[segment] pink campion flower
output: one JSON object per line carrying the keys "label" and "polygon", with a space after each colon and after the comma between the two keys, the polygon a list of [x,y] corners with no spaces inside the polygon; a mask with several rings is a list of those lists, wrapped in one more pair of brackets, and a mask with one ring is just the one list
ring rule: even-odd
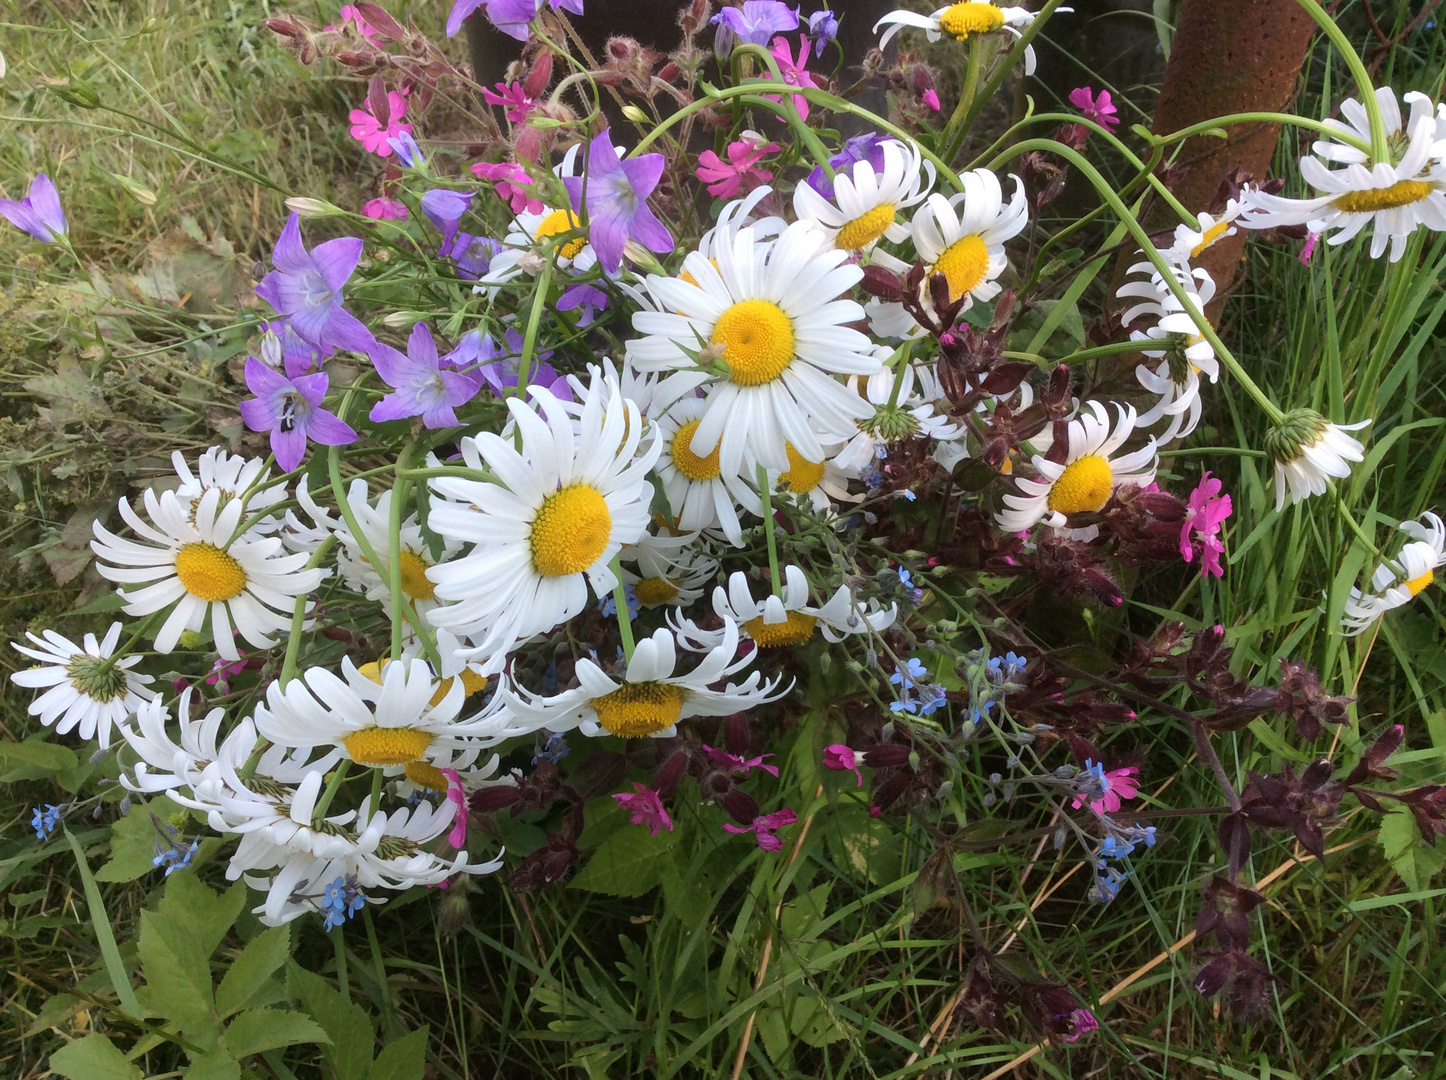
{"label": "pink campion flower", "polygon": [[1098,96],[1094,95],[1089,87],[1080,87],[1070,91],[1069,101],[1081,112],[1084,117],[1112,131],[1121,124],[1110,94],[1107,90],[1101,90]]}
{"label": "pink campion flower", "polygon": [[412,125],[401,122],[407,111],[407,98],[395,91],[387,91],[389,114],[384,122],[371,112],[369,102],[367,109],[352,109],[349,115],[351,136],[361,142],[366,151],[385,158],[395,153],[388,140],[412,133]]}
{"label": "pink campion flower", "polygon": [[524,211],[531,213],[541,213],[544,205],[541,199],[534,197],[530,192],[533,180],[521,165],[509,162],[488,163],[481,162],[470,165],[470,171],[480,178],[491,182],[497,195],[507,203],[515,215]]}
{"label": "pink campion flower", "polygon": [[229,692],[229,678],[245,670],[248,665],[246,654],[242,654],[237,660],[231,661],[219,657],[214,661],[210,672],[205,678],[205,683],[212,686],[219,686],[223,692]]}
{"label": "pink campion flower", "polygon": [[783,845],[782,839],[776,835],[776,830],[795,823],[798,819],[796,814],[790,807],[771,814],[757,816],[749,826],[738,826],[724,822],[723,829],[734,834],[754,833],[759,847],[764,850],[777,852],[781,850]]}
{"label": "pink campion flower", "polygon": [[[805,67],[810,54],[810,44],[807,35],[801,35],[798,59],[796,63],[786,38],[781,35],[774,38],[770,52],[776,60],[784,82],[790,86],[818,88],[817,84]],[[806,120],[809,113],[809,104],[803,95],[790,95],[791,100],[800,117]],[[782,97],[774,95],[764,95],[768,100],[779,102]],[[772,71],[764,71],[762,76],[772,78]]]}
{"label": "pink campion flower", "polygon": [[525,123],[530,114],[537,106],[536,100],[528,96],[520,82],[504,83],[500,82],[496,84],[498,93],[486,88],[482,90],[484,100],[491,105],[504,107],[506,119],[513,123]]}
{"label": "pink campion flower", "polygon": [[1318,241],[1321,234],[1317,232],[1310,232],[1307,238],[1299,257],[1301,264],[1308,267],[1312,257]]}
{"label": "pink campion flower", "polygon": [[922,93],[921,100],[933,111],[938,112],[941,108],[941,103],[936,90],[931,88]]}
{"label": "pink campion flower", "polygon": [[634,825],[647,825],[650,829],[650,836],[657,836],[661,828],[673,831],[673,823],[662,803],[658,792],[638,782],[633,782],[634,793],[615,793],[611,797],[615,799],[623,810],[630,812],[630,823]]}
{"label": "pink campion flower", "polygon": [[444,768],[439,770],[446,778],[448,783],[446,798],[455,806],[453,826],[448,836],[448,843],[459,852],[465,847],[468,822],[468,808],[466,792],[456,769]]}
{"label": "pink campion flower", "polygon": [[1195,548],[1199,547],[1201,574],[1222,577],[1224,573],[1220,558],[1226,549],[1217,537],[1225,521],[1232,513],[1232,501],[1229,495],[1221,495],[1222,483],[1207,471],[1188,499],[1186,513],[1181,529],[1180,549],[1183,560],[1187,563],[1193,562]]}
{"label": "pink campion flower", "polygon": [[1071,1024],[1070,1032],[1061,1036],[1062,1040],[1067,1043],[1073,1043],[1087,1033],[1098,1030],[1100,1026],[1092,1011],[1086,1008],[1080,1007],[1068,1014]]}
{"label": "pink campion flower", "polygon": [[858,757],[855,751],[845,744],[832,744],[824,748],[823,764],[827,768],[834,771],[853,771],[856,776],[856,787],[861,787],[863,782],[862,774],[857,764]]}
{"label": "pink campion flower", "polygon": [[[1131,800],[1137,797],[1139,790],[1137,778],[1139,768],[1132,766],[1128,766],[1104,772],[1105,789],[1101,797],[1090,801],[1089,807],[1097,813],[1114,813],[1120,810],[1123,800]],[[1075,798],[1072,803],[1073,808],[1081,808],[1084,804],[1081,799]]]}
{"label": "pink campion flower", "polygon": [[772,179],[773,175],[771,171],[755,167],[761,159],[780,150],[779,144],[767,141],[755,133],[745,131],[742,138],[728,145],[725,151],[728,160],[723,162],[713,150],[706,150],[700,156],[695,175],[708,186],[709,193],[718,198],[732,198],[748,192]]}
{"label": "pink campion flower", "polygon": [[339,13],[341,26],[327,25],[323,31],[334,32],[343,28],[347,22],[352,22],[361,36],[370,43],[375,44],[379,41],[380,36],[376,30],[367,23],[357,7],[353,5],[348,4],[340,6]]}
{"label": "pink campion flower", "polygon": [[747,773],[756,768],[769,773],[776,778],[780,775],[777,766],[765,764],[764,758],[776,756],[770,753],[747,759],[720,749],[716,749],[704,744],[702,748],[711,762],[720,767]]}
{"label": "pink campion flower", "polygon": [[404,220],[408,218],[409,211],[406,205],[397,201],[381,197],[367,201],[362,208],[363,215],[378,220]]}

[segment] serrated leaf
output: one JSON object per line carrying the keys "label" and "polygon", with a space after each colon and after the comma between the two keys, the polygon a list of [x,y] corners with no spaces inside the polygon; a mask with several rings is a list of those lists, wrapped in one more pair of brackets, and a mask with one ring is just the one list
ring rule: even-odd
{"label": "serrated leaf", "polygon": [[62,745],[46,742],[39,739],[33,739],[23,742],[0,741],[0,767],[9,769],[23,764],[53,771],[59,771],[76,768],[80,762],[74,751]]}
{"label": "serrated leaf", "polygon": [[56,1051],[51,1055],[49,1064],[52,1071],[72,1080],[140,1080],[142,1071],[126,1059],[124,1054],[104,1036],[92,1033]]}
{"label": "serrated leaf", "polygon": [[336,1080],[367,1080],[375,1042],[371,1021],[363,1009],[334,989],[322,978],[292,963],[288,967],[288,986],[290,993],[322,1027],[330,1038],[330,1045],[323,1045],[323,1056]]}
{"label": "serrated leaf", "polygon": [[654,838],[645,827],[628,824],[612,833],[600,844],[592,857],[571,882],[571,887],[618,896],[638,896],[660,884],[678,837],[677,831],[662,831]]}
{"label": "serrated leaf", "polygon": [[240,1065],[227,1050],[218,1048],[196,1058],[183,1073],[184,1080],[239,1080],[241,1073]]}
{"label": "serrated leaf", "polygon": [[430,1027],[424,1025],[399,1039],[393,1041],[383,1048],[372,1065],[368,1080],[422,1080],[425,1066],[425,1051]]}
{"label": "serrated leaf", "polygon": [[168,878],[158,912],[171,932],[186,934],[203,958],[209,959],[234,923],[246,901],[246,886],[238,881],[224,893],[217,894],[199,881],[193,873],[177,873]]}
{"label": "serrated leaf", "polygon": [[301,1043],[328,1043],[330,1039],[324,1030],[308,1016],[299,1012],[267,1008],[249,1010],[235,1017],[227,1027],[225,1035],[226,1046],[235,1058],[240,1059],[255,1053]]}
{"label": "serrated leaf", "polygon": [[147,982],[145,992],[146,1004],[175,1025],[195,1042],[210,1044],[219,1032],[219,1024],[214,1012],[208,954],[202,953],[191,935],[180,932],[167,920],[154,913],[142,911],[138,950]]}
{"label": "serrated leaf", "polygon": [[136,880],[154,868],[155,845],[161,838],[151,814],[164,820],[185,812],[179,805],[162,796],[147,803],[134,802],[128,815],[117,820],[112,827],[111,858],[95,872],[97,881],[120,883]]}
{"label": "serrated leaf", "polygon": [[223,1019],[241,1010],[263,986],[268,978],[283,965],[290,956],[291,946],[290,925],[269,928],[251,941],[226,971],[216,993],[216,1007]]}

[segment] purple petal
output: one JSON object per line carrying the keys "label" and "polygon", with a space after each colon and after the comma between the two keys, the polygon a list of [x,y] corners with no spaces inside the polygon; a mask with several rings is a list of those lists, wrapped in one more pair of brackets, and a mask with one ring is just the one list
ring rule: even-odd
{"label": "purple petal", "polygon": [[638,158],[621,161],[621,168],[641,204],[657,185],[665,164],[663,154],[645,154]]}
{"label": "purple petal", "polygon": [[430,429],[446,428],[460,426],[451,404],[444,400],[426,409],[422,414],[424,426]]}
{"label": "purple petal", "polygon": [[388,384],[395,388],[404,384],[414,365],[408,357],[390,346],[377,341],[368,354],[381,378]]}
{"label": "purple petal", "polygon": [[376,403],[369,412],[369,419],[375,422],[381,422],[404,419],[416,415],[404,401],[399,393],[394,393],[388,395]]}
{"label": "purple petal", "polygon": [[65,234],[68,230],[67,220],[63,212],[55,185],[45,173],[38,173],[30,186],[27,200],[40,222],[59,235]]}
{"label": "purple petal", "polygon": [[609,274],[616,272],[620,266],[623,252],[628,236],[628,224],[617,213],[604,216],[596,216],[591,219],[589,225],[589,238],[601,264]]}
{"label": "purple petal", "polygon": [[277,242],[272,261],[277,269],[288,274],[299,274],[313,267],[311,259],[303,244],[299,228],[299,215],[293,211]]}
{"label": "purple petal", "polygon": [[316,268],[332,292],[339,295],[344,285],[355,269],[363,250],[363,242],[360,238],[344,237],[325,242],[312,250],[312,257]]}
{"label": "purple petal", "polygon": [[270,444],[279,466],[288,473],[297,468],[305,455],[307,444],[306,434],[304,425],[298,424],[289,431],[283,431],[279,425],[271,430]]}
{"label": "purple petal", "polygon": [[430,368],[435,369],[439,367],[438,351],[431,333],[426,324],[418,321],[414,326],[408,342],[408,357],[416,364],[423,364]]}
{"label": "purple petal", "polygon": [[487,17],[498,29],[517,40],[527,42],[530,32],[528,24],[535,18],[541,7],[542,0],[489,0],[486,11]]}
{"label": "purple petal", "polygon": [[631,224],[630,235],[651,252],[664,253],[674,250],[674,241],[670,233],[646,205],[640,205]]}
{"label": "purple petal", "polygon": [[484,6],[487,0],[456,0],[449,14],[446,25],[446,36],[450,38],[456,35],[461,29],[462,23],[480,7]]}
{"label": "purple petal", "polygon": [[281,275],[278,281],[281,303],[278,307],[290,315],[291,325],[304,340],[317,344],[326,340],[332,312],[337,309],[325,305],[313,307],[304,303],[305,295],[295,288],[295,279]]}
{"label": "purple petal", "polygon": [[577,177],[562,178],[562,183],[569,195],[574,212],[581,212],[584,189],[584,181]]}
{"label": "purple petal", "polygon": [[322,346],[329,344],[344,350],[360,353],[367,353],[376,340],[374,336],[356,317],[339,305],[331,308],[324,338],[318,344]]}
{"label": "purple petal", "polygon": [[[255,291],[260,298],[271,306],[278,312],[284,314],[281,304],[281,300],[278,286],[282,276],[277,270],[269,273],[257,284]],[[4,213],[4,208],[0,205],[0,213]]]}
{"label": "purple petal", "polygon": [[255,357],[248,357],[245,367],[245,381],[251,392],[259,397],[286,392],[292,389],[292,382],[281,373],[270,367]]}
{"label": "purple petal", "polygon": [[54,240],[49,231],[40,221],[32,209],[23,202],[12,200],[0,200],[0,216],[4,217],[13,225],[37,239],[49,242]]}
{"label": "purple petal", "polygon": [[480,388],[476,380],[464,374],[448,370],[440,371],[440,377],[445,388],[445,399],[448,405],[455,407],[464,404],[477,394]]}
{"label": "purple petal", "polygon": [[620,168],[620,162],[616,150],[611,141],[610,128],[605,128],[590,142],[588,158],[588,169],[591,177],[602,176],[618,172]]}
{"label": "purple petal", "polygon": [[259,432],[273,429],[278,424],[279,412],[274,401],[265,401],[255,398],[242,400],[239,405],[240,414],[248,429]]}
{"label": "purple petal", "polygon": [[330,411],[318,408],[311,415],[307,424],[307,436],[318,444],[329,446],[347,445],[356,441],[359,437],[356,431]]}
{"label": "purple petal", "polygon": [[292,383],[298,393],[312,406],[319,405],[326,395],[329,383],[329,376],[325,373],[319,372],[297,377]]}

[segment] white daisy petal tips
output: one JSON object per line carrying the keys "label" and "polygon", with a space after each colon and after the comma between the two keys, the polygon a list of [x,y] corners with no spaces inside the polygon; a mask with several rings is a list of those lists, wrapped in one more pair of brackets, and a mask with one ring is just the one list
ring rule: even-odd
{"label": "white daisy petal tips", "polygon": [[1287,503],[1294,504],[1326,492],[1329,477],[1347,478],[1351,471],[1349,463],[1364,461],[1364,445],[1346,433],[1368,426],[1370,420],[1351,425],[1337,425],[1327,421],[1312,409],[1298,409],[1287,413],[1278,426],[1266,435],[1264,450],[1275,466],[1276,509],[1281,511]]}
{"label": "white daisy petal tips", "polygon": [[1420,521],[1400,522],[1400,531],[1413,539],[1404,545],[1394,560],[1379,565],[1372,576],[1372,592],[1364,593],[1353,587],[1342,616],[1342,632],[1353,636],[1366,630],[1388,611],[1407,604],[1434,582],[1435,570],[1446,564],[1446,526],[1437,514],[1428,511]]}

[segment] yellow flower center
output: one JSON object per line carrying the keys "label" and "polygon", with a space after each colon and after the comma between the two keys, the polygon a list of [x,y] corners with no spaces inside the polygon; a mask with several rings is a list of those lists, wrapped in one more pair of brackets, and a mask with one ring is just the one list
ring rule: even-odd
{"label": "yellow flower center", "polygon": [[408,727],[385,728],[373,726],[359,730],[345,737],[342,742],[352,760],[361,765],[375,767],[402,765],[422,759],[431,745],[432,737],[431,733]]}
{"label": "yellow flower center", "polygon": [[759,647],[766,648],[803,644],[811,638],[817,621],[815,616],[796,611],[789,611],[784,622],[766,623],[761,615],[745,622],[742,628]]}
{"label": "yellow flower center", "polygon": [[678,597],[680,590],[674,583],[664,577],[652,577],[640,580],[634,587],[635,595],[640,605],[646,607],[654,607],[669,603]]}
{"label": "yellow flower center", "polygon": [[[687,269],[683,269],[679,275],[679,279],[695,286],[701,287],[696,278]],[[711,258],[707,261],[716,269],[718,269],[718,263],[716,259]]]}
{"label": "yellow flower center", "polygon": [[740,301],[724,311],[715,324],[710,343],[724,345],[724,359],[731,369],[732,382],[746,386],[764,385],[778,378],[793,360],[795,341],[792,324],[787,315],[774,303],[757,299]]}
{"label": "yellow flower center", "polygon": [[189,594],[207,602],[228,601],[239,595],[246,586],[247,576],[239,562],[230,554],[211,544],[199,542],[183,545],[176,555],[176,570],[178,578]]}
{"label": "yellow flower center", "polygon": [[540,574],[555,577],[581,573],[595,564],[607,546],[611,535],[611,516],[603,496],[594,488],[585,484],[576,484],[547,497],[537,512],[532,526],[530,542],[534,566]]}
{"label": "yellow flower center", "polygon": [[1113,474],[1109,461],[1098,455],[1085,455],[1068,465],[1052,486],[1047,501],[1049,509],[1067,515],[1082,512],[1100,510],[1109,499],[1113,485]]}
{"label": "yellow flower center", "polygon": [[671,726],[679,719],[684,701],[683,689],[671,684],[660,682],[624,683],[618,690],[591,701],[599,722],[608,732],[623,738],[636,738],[650,736]]}
{"label": "yellow flower center", "polygon": [[1415,180],[1401,180],[1389,187],[1347,192],[1335,198],[1332,205],[1346,213],[1366,213],[1398,207],[1425,200],[1431,193],[1431,186],[1426,182]]}
{"label": "yellow flower center", "polygon": [[722,474],[719,457],[720,448],[717,444],[707,456],[700,456],[692,452],[691,445],[692,439],[701,421],[697,419],[687,422],[679,427],[672,441],[671,454],[674,465],[683,476],[692,482],[702,482],[718,478]]}
{"label": "yellow flower center", "polygon": [[[547,238],[579,229],[580,223],[576,216],[569,210],[553,210],[535,228],[535,240],[541,241]],[[563,244],[558,250],[558,257],[571,259],[581,252],[586,243],[585,238],[577,238]]]}
{"label": "yellow flower center", "polygon": [[1424,573],[1405,582],[1405,585],[1412,598],[1416,596],[1433,582],[1434,578],[1434,569],[1427,569]]}
{"label": "yellow flower center", "polygon": [[470,696],[485,689],[489,681],[488,677],[480,674],[469,668],[464,667],[460,674],[466,695]]}
{"label": "yellow flower center", "polygon": [[957,300],[980,285],[984,281],[988,271],[989,259],[988,249],[982,238],[976,235],[967,235],[955,242],[941,254],[931,272],[944,274],[948,283],[951,300]]}
{"label": "yellow flower center", "polygon": [[404,594],[414,600],[430,601],[435,598],[435,584],[427,578],[426,571],[431,565],[418,555],[408,550],[403,550],[400,555],[401,571],[401,587]]}
{"label": "yellow flower center", "polygon": [[404,770],[406,778],[416,785],[438,793],[445,793],[449,786],[446,776],[435,766],[425,761],[410,761],[405,764]]}
{"label": "yellow flower center", "polygon": [[1004,22],[1004,14],[991,3],[977,2],[954,3],[939,16],[940,30],[963,42],[972,33],[987,33],[998,29]]}
{"label": "yellow flower center", "polygon": [[790,468],[779,475],[779,482],[793,492],[800,494],[811,492],[820,483],[825,471],[824,462],[809,462],[798,453],[791,443],[786,443],[785,448]]}
{"label": "yellow flower center", "polygon": [[850,251],[858,251],[877,241],[894,222],[895,214],[895,207],[893,203],[883,203],[871,209],[859,217],[847,223],[838,230],[835,242],[837,248]]}
{"label": "yellow flower center", "polygon": [[1203,252],[1214,244],[1230,226],[1229,221],[1221,221],[1213,225],[1203,233],[1200,242],[1192,248],[1190,255],[1192,259],[1197,257]]}

